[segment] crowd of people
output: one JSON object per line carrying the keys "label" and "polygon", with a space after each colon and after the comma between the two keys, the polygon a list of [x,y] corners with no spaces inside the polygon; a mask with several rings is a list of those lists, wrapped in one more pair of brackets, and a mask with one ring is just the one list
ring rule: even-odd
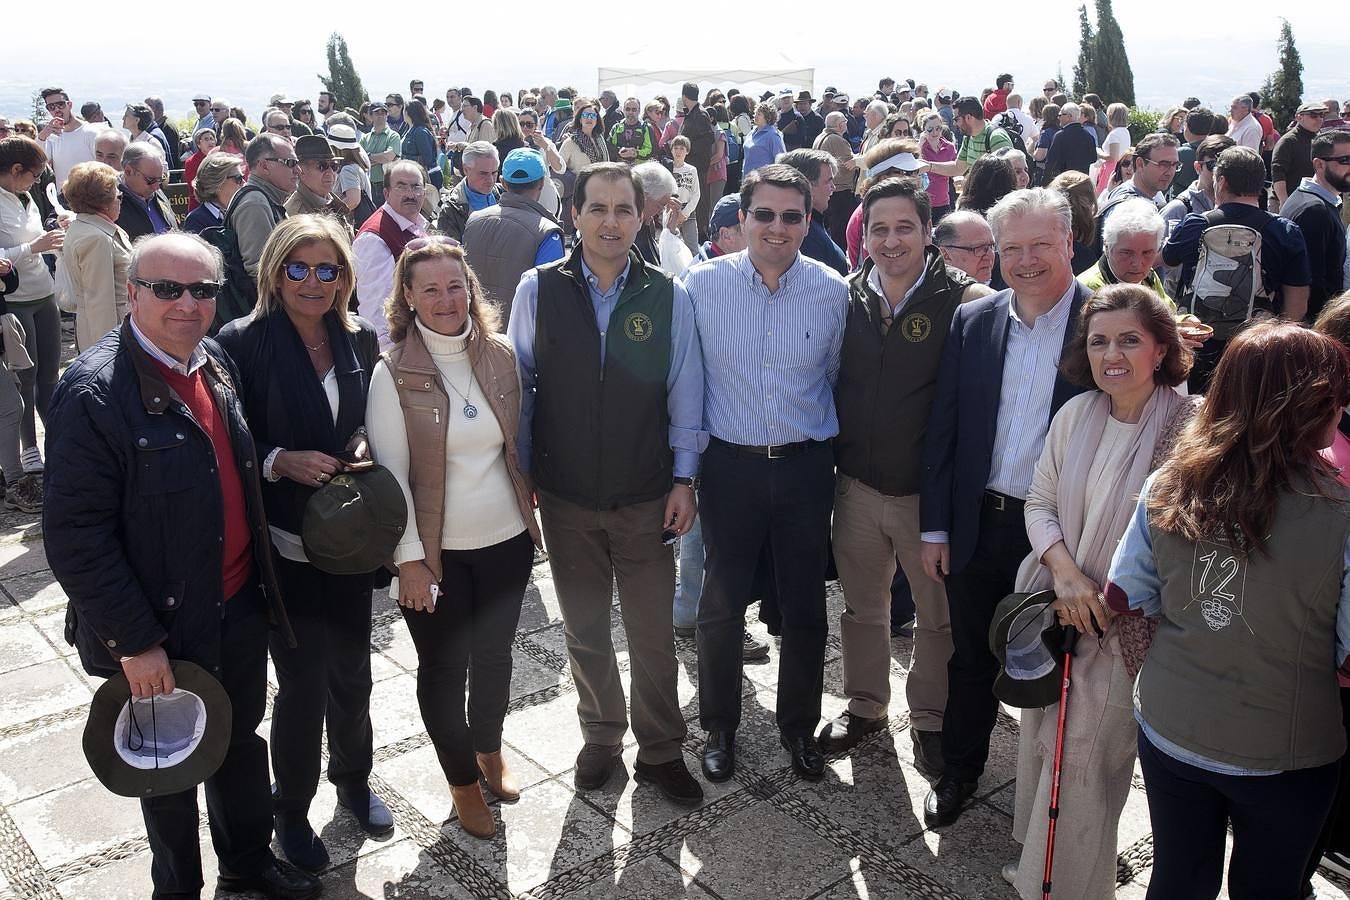
{"label": "crowd of people", "polygon": [[[1029,702],[1021,715],[1014,835],[1024,850],[1002,873],[1023,898],[1041,897],[1051,834],[1055,897],[1114,897],[1118,822],[1139,760],[1155,829],[1149,898],[1216,897],[1231,823],[1230,897],[1301,898],[1321,863],[1350,873],[1346,733],[1350,725],[1350,416],[1350,316],[1342,194],[1350,190],[1350,138],[1334,101],[1302,104],[1280,135],[1253,95],[1235,96],[1223,117],[1188,98],[1146,134],[1131,134],[1127,108],[1047,82],[1026,109],[1009,73],[978,97],[886,77],[872,96],[682,89],[675,103],[546,87],[517,94],[454,88],[427,104],[422,81],[358,110],[274,97],[255,135],[238,108],[201,93],[192,134],[177,134],[156,98],[127,106],[119,131],[54,87],[42,92],[51,119],[25,135],[0,118],[0,275],[4,275],[0,447],[7,508],[43,513],[48,558],[69,599],[67,633],[91,675],[123,675],[138,703],[175,691],[174,660],[201,664],[230,695],[232,739],[205,792],[222,890],[314,897],[329,853],[310,820],[327,728],[327,776],[343,805],[372,836],[391,833],[395,817],[371,787],[371,591],[387,575],[418,654],[418,704],[464,831],[488,839],[497,832],[487,795],[511,802],[521,790],[501,751],[515,630],[536,551],[545,548],[560,606],[583,739],[573,776],[579,791],[601,790],[619,769],[627,729],[638,739],[634,776],[675,804],[698,805],[704,788],[684,763],[675,640],[696,643],[703,778],[720,783],[736,775],[744,663],[770,654],[744,624],[752,603],[777,644],[776,726],[793,772],[806,780],[889,724],[891,636],[913,637],[906,695],[915,767],[934,780],[922,816],[934,828],[956,824],[985,770],[1008,664],[991,639],[1006,597],[1053,591],[1032,635],[1076,631],[1072,707]],[[327,486],[376,463],[389,473],[407,512],[381,568],[336,566],[306,538],[308,513]],[[143,800],[156,897],[199,897],[202,884],[195,790]],[[821,723],[827,578],[841,582],[844,713]],[[180,225],[163,188],[181,156],[195,206]],[[632,670],[626,699],[610,627],[616,588]],[[279,682],[269,742],[260,738],[269,655]],[[61,310],[74,315],[78,357],[60,373]],[[45,467],[33,416],[46,427]]]}

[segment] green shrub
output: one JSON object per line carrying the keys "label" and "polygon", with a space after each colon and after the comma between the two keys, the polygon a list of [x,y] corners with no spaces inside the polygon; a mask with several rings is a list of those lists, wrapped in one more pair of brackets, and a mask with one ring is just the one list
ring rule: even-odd
{"label": "green shrub", "polygon": [[1133,143],[1137,143],[1147,134],[1157,131],[1164,111],[1140,107],[1131,107],[1129,111],[1128,128]]}

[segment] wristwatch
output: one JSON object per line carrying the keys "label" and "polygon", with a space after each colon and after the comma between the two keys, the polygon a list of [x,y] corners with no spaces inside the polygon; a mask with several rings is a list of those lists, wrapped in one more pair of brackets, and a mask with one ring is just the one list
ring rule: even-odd
{"label": "wristwatch", "polygon": [[696,476],[694,477],[674,477],[673,482],[674,484],[687,486],[696,491],[700,485],[700,479]]}

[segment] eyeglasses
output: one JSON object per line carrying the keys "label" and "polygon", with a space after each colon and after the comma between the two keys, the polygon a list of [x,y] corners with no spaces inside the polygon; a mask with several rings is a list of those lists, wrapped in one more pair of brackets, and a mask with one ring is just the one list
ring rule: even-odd
{"label": "eyeglasses", "polygon": [[335,282],[344,267],[338,264],[322,263],[315,266],[299,262],[290,262],[283,265],[284,273],[288,280],[299,283],[305,281],[312,270],[320,283],[329,284]]}
{"label": "eyeglasses", "polygon": [[289,133],[293,130],[289,123],[284,124],[268,126],[268,131],[283,131]]}
{"label": "eyeglasses", "polygon": [[336,172],[340,170],[343,164],[340,160],[334,159],[332,160],[309,160],[318,171],[323,172],[333,171]]}
{"label": "eyeglasses", "polygon": [[581,119],[597,120],[599,117],[597,113],[591,110],[587,110],[581,114]]}
{"label": "eyeglasses", "polygon": [[982,257],[990,254],[995,250],[995,245],[991,242],[987,243],[974,245],[963,245],[951,244],[939,245],[940,248],[953,249],[974,254]]}
{"label": "eyeglasses", "polygon": [[757,208],[749,211],[754,220],[762,224],[770,224],[779,218],[786,226],[796,226],[802,224],[806,218],[806,214],[800,211],[790,210],[779,212],[763,208]]}
{"label": "eyeglasses", "polygon": [[1205,160],[1202,164],[1205,169],[1209,171],[1214,171],[1217,164],[1217,159],[1208,159],[1210,160]]}
{"label": "eyeglasses", "polygon": [[944,128],[941,126],[934,126],[932,127],[928,127],[924,129],[925,132],[931,134],[939,134],[943,132]]}
{"label": "eyeglasses", "polygon": [[523,129],[528,128],[532,129],[537,127],[537,121],[521,119],[520,121],[520,125]]}
{"label": "eyeglasses", "polygon": [[225,180],[233,181],[238,185],[242,186],[245,182],[245,176],[241,173],[236,172],[232,174],[225,176]]}
{"label": "eyeglasses", "polygon": [[288,158],[266,157],[262,159],[265,161],[279,162],[280,163],[289,169],[295,168],[299,163],[298,158],[292,157]]}
{"label": "eyeglasses", "polygon": [[1136,158],[1136,164],[1141,163],[1148,163],[1166,171],[1179,171],[1183,164],[1179,161],[1154,160],[1149,158]]}
{"label": "eyeglasses", "polygon": [[64,108],[69,105],[69,101],[55,101],[45,104],[45,108],[49,111],[53,111]]}
{"label": "eyeglasses", "polygon": [[1337,156],[1317,157],[1315,158],[1328,162],[1333,162],[1344,165],[1350,165],[1350,153]]}
{"label": "eyeglasses", "polygon": [[1321,119],[1325,118],[1328,114],[1324,111],[1310,111],[1301,114],[1314,118]]}
{"label": "eyeglasses", "polygon": [[385,102],[385,109],[395,109],[400,108],[400,104],[393,102]]}
{"label": "eyeglasses", "polygon": [[170,280],[147,281],[135,278],[134,283],[151,290],[157,299],[165,301],[177,301],[186,290],[193,299],[199,302],[214,302],[224,282],[203,281],[186,284]]}
{"label": "eyeglasses", "polygon": [[438,234],[434,234],[417,238],[409,242],[405,247],[405,251],[418,251],[430,246],[441,245],[452,247],[460,246],[459,242],[454,239],[444,235]]}
{"label": "eyeglasses", "polygon": [[167,179],[163,176],[148,176],[136,169],[135,173],[146,182],[148,186],[157,186],[164,183]]}
{"label": "eyeglasses", "polygon": [[210,110],[213,114],[229,114],[229,109],[225,107],[211,107]]}

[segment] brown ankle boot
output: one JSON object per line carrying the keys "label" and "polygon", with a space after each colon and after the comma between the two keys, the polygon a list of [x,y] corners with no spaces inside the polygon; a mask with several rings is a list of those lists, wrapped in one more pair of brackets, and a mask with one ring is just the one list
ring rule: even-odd
{"label": "brown ankle boot", "polygon": [[486,803],[479,785],[475,784],[460,786],[451,785],[452,800],[461,826],[467,833],[475,837],[486,839],[493,837],[496,832],[496,824],[492,813]]}
{"label": "brown ankle boot", "polygon": [[520,791],[518,782],[508,767],[501,751],[486,754],[476,753],[478,766],[490,790],[503,801],[514,801],[519,799]]}

